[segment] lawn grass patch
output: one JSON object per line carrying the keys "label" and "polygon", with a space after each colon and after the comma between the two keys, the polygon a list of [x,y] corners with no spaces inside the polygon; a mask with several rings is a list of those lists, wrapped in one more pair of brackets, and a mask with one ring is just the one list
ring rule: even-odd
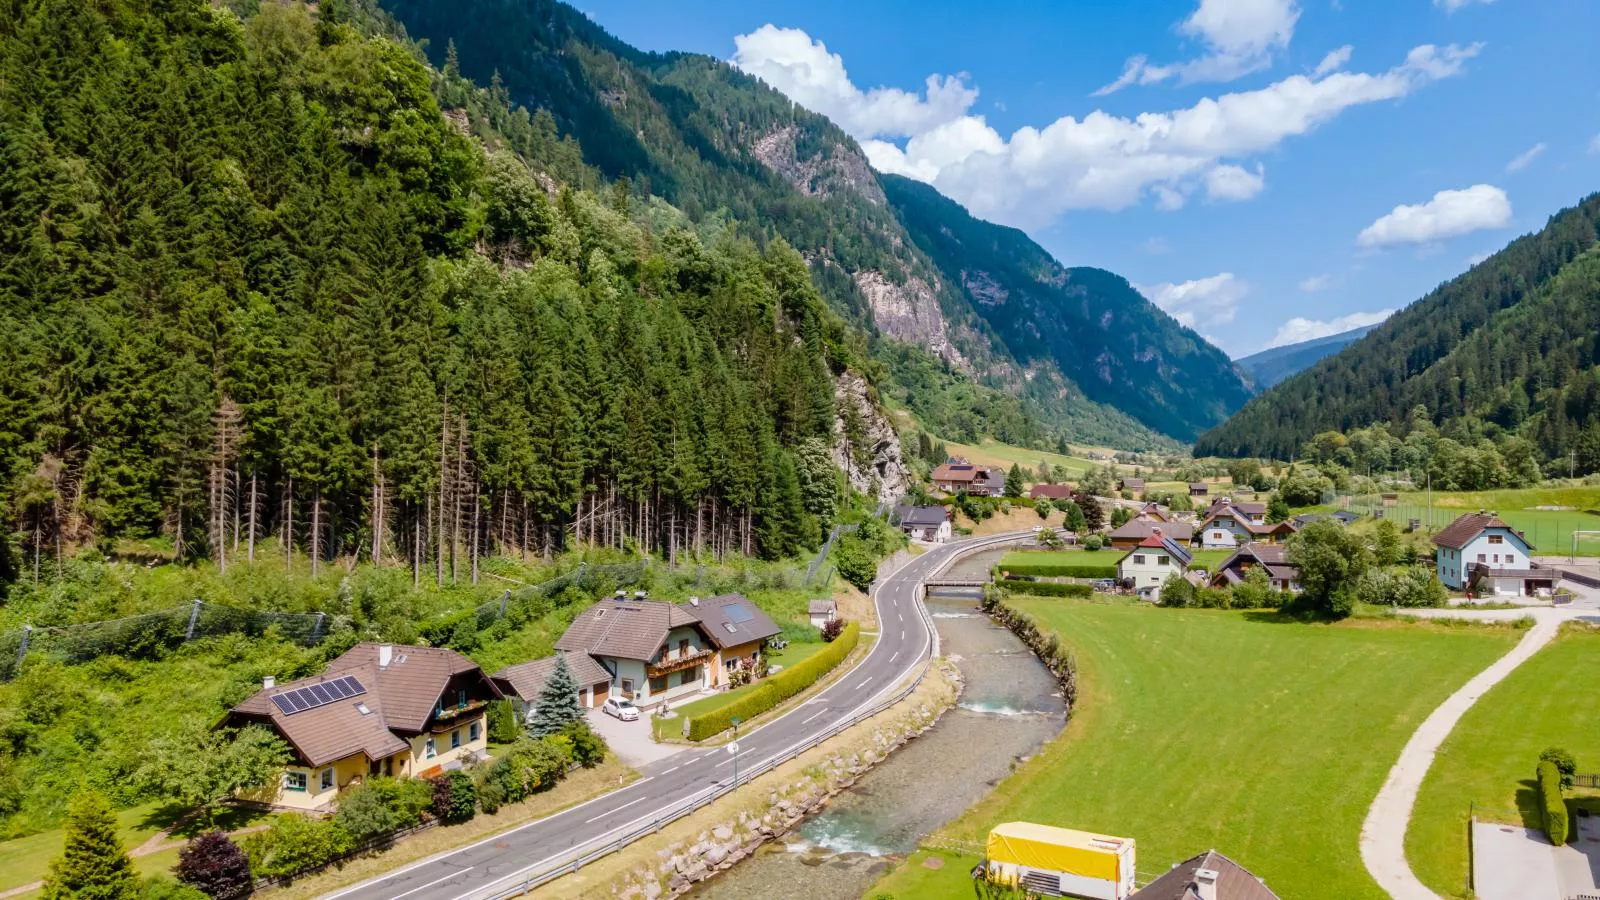
{"label": "lawn grass patch", "polygon": [[1011,574],[1040,577],[1117,578],[1116,564],[1123,554],[1119,551],[1100,551],[1070,550],[1066,551],[1011,551],[1006,553],[997,564],[1000,569]]}
{"label": "lawn grass patch", "polygon": [[1192,558],[1188,568],[1192,570],[1204,570],[1214,576],[1221,564],[1236,551],[1229,549],[1196,549],[1190,551]]}
{"label": "lawn grass patch", "polygon": [[[1197,610],[1016,597],[1011,604],[1057,635],[1078,661],[1078,701],[1066,731],[955,822],[930,837],[929,845],[978,845],[999,821],[1024,820],[1132,837],[1138,841],[1140,881],[1147,882],[1188,856],[1214,847],[1253,870],[1281,896],[1319,900],[1381,900],[1385,895],[1361,864],[1358,845],[1361,822],[1387,771],[1416,726],[1457,687],[1509,649],[1521,634],[1511,629],[1445,628],[1397,621],[1355,620],[1334,625],[1297,623],[1266,611]],[[928,886],[907,896],[955,896],[956,884],[970,893],[965,866],[954,862],[916,877]]]}
{"label": "lawn grass patch", "polygon": [[935,438],[935,442],[943,442],[951,455],[963,457],[978,465],[1009,469],[1012,464],[1019,464],[1025,471],[1025,475],[1030,481],[1037,478],[1038,465],[1042,460],[1052,466],[1060,466],[1076,477],[1103,463],[1099,463],[1083,458],[1039,450],[1035,450],[1004,444],[988,439],[977,445],[966,444]]}
{"label": "lawn grass patch", "polygon": [[1600,632],[1572,625],[1561,635],[1490,690],[1466,714],[1442,746],[1422,785],[1406,837],[1406,853],[1416,875],[1429,887],[1446,896],[1465,897],[1469,865],[1467,830],[1469,815],[1475,811],[1479,818],[1540,829],[1544,826],[1534,779],[1539,753],[1553,744],[1573,752],[1580,772],[1600,772],[1600,709],[1592,701],[1591,687],[1600,679]]}

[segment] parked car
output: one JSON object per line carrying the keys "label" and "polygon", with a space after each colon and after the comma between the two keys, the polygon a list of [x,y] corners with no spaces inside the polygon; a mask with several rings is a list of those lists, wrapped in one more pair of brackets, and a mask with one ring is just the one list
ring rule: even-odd
{"label": "parked car", "polygon": [[1107,592],[1115,590],[1117,582],[1113,579],[1097,579],[1092,582],[1092,586],[1094,590]]}
{"label": "parked car", "polygon": [[639,717],[639,710],[629,700],[615,697],[608,697],[602,707],[603,712],[613,716],[622,721],[636,721]]}

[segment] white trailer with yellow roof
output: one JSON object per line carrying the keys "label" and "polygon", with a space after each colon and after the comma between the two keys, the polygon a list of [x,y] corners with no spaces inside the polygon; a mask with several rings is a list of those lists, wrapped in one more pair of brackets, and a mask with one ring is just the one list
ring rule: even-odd
{"label": "white trailer with yellow roof", "polygon": [[1130,838],[1120,838],[1025,822],[1011,822],[998,825],[988,835],[983,873],[988,881],[1037,894],[1083,898],[1087,900],[1124,900],[1133,893],[1135,873],[1135,841]]}

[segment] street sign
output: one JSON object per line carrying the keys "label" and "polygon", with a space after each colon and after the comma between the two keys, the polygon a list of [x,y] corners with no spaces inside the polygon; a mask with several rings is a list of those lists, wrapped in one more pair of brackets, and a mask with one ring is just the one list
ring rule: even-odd
{"label": "street sign", "polygon": [[736,754],[739,748],[737,742],[730,742],[726,747],[726,751],[731,755]]}

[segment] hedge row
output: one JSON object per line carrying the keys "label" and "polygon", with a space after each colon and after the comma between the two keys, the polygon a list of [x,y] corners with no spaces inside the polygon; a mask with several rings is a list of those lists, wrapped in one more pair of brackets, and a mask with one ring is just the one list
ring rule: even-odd
{"label": "hedge row", "polygon": [[695,741],[703,740],[731,728],[733,716],[746,720],[769,710],[807,688],[843,661],[859,642],[860,628],[858,622],[848,622],[839,637],[815,654],[766,678],[756,688],[719,708],[689,719],[688,739]]}
{"label": "hedge row", "polygon": [[999,567],[1004,574],[1040,577],[1071,577],[1097,579],[1119,577],[1115,562],[1101,565],[1089,564],[1056,564],[1036,563],[1006,564]]}
{"label": "hedge row", "polygon": [[1545,821],[1545,830],[1552,844],[1560,846],[1565,843],[1569,826],[1567,810],[1562,796],[1560,773],[1555,763],[1546,759],[1537,765],[1537,778]]}
{"label": "hedge row", "polygon": [[1012,592],[1040,596],[1063,597],[1087,597],[1092,595],[1094,589],[1088,584],[1043,582],[1007,578],[1001,581],[1001,585]]}

